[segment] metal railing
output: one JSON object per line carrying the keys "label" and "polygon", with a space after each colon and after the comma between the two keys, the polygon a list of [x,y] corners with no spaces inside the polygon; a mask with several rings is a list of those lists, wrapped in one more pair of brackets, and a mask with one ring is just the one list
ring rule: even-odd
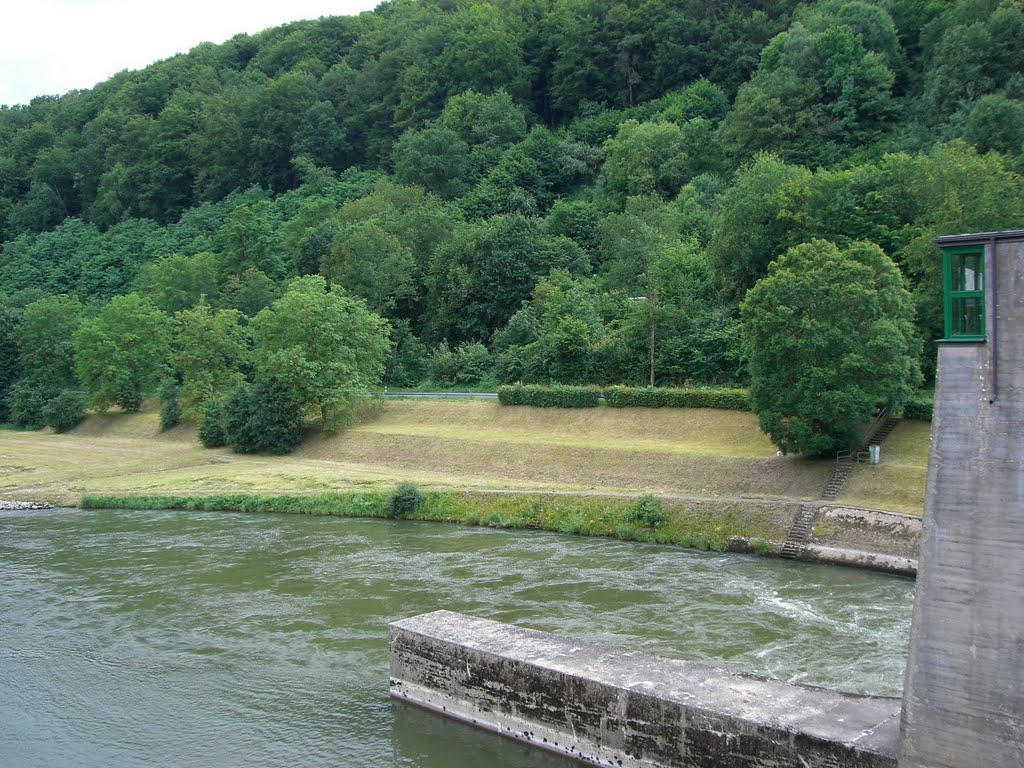
{"label": "metal railing", "polygon": [[872,439],[889,417],[889,410],[887,407],[881,409],[877,414],[873,421],[868,425],[863,438],[859,446],[855,449],[851,451],[840,451],[836,453],[836,464],[846,461],[853,461],[858,462],[870,461],[870,452],[867,450]]}

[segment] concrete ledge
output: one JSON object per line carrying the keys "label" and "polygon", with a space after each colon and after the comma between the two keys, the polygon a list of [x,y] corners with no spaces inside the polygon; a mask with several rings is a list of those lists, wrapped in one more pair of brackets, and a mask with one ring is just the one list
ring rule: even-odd
{"label": "concrete ledge", "polygon": [[808,544],[803,546],[798,555],[798,559],[805,562],[856,567],[911,577],[916,577],[918,564],[916,559],[864,551]]}
{"label": "concrete ledge", "polygon": [[695,766],[705,768],[780,768],[787,765],[808,768],[895,768],[901,700],[852,695],[727,672],[699,665],[572,639],[439,610],[389,625],[391,696],[591,764],[633,768]]}

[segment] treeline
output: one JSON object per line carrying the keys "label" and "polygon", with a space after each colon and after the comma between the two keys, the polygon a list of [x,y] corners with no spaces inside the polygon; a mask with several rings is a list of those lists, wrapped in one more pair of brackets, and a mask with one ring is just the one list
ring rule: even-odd
{"label": "treeline", "polygon": [[[383,382],[396,386],[502,383],[629,384],[746,383],[750,374],[739,306],[773,261],[802,244],[826,240],[841,254],[865,252],[856,243],[872,243],[897,266],[913,296],[920,363],[928,375],[941,322],[938,256],[930,240],[938,234],[1020,227],[1024,218],[1024,4],[1019,0],[630,0],[509,0],[491,3],[397,0],[362,15],[300,22],[212,45],[110,79],[94,88],[0,110],[0,301],[0,364],[12,393],[32,369],[24,348],[25,323],[41,301],[79,302],[82,322],[95,322],[110,300],[130,294],[162,314],[171,329],[163,369],[182,351],[172,329],[192,312],[227,313],[239,329],[284,297],[299,276],[322,275],[331,294],[359,299],[363,310],[388,320],[391,348]],[[238,369],[243,380],[256,382],[251,363]],[[86,386],[73,364],[68,386]]]}

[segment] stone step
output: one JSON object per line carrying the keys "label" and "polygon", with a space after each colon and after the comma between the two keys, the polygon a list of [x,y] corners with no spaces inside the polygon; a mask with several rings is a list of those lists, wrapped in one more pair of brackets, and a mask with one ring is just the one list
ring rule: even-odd
{"label": "stone step", "polygon": [[869,445],[880,445],[894,430],[899,423],[899,418],[891,417],[884,422],[867,443]]}
{"label": "stone step", "polygon": [[814,519],[817,513],[816,507],[812,505],[803,505],[796,516],[785,541],[780,550],[780,556],[787,558],[796,558],[799,554],[803,545],[810,537]]}
{"label": "stone step", "polygon": [[852,463],[848,462],[841,462],[836,465],[831,475],[827,481],[820,497],[823,500],[835,500],[843,490],[847,481],[852,474],[854,467]]}

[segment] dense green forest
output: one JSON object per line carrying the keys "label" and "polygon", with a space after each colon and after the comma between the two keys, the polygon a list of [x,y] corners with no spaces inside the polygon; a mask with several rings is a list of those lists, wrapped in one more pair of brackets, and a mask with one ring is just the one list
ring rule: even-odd
{"label": "dense green forest", "polygon": [[[235,411],[263,401],[317,408],[322,424],[334,424],[355,393],[381,379],[392,387],[513,382],[748,384],[751,333],[743,334],[745,295],[787,251],[792,266],[854,254],[881,276],[893,261],[913,298],[893,300],[910,314],[914,339],[899,337],[916,364],[885,397],[917,384],[917,362],[928,378],[941,328],[939,260],[931,239],[940,234],[1022,227],[1024,205],[1024,0],[393,0],[359,16],[303,21],[208,45],[79,91],[0,111],[0,417],[26,427],[79,410],[82,391],[93,405],[134,407],[162,381],[166,402],[194,417],[207,402],[233,391]],[[329,317],[347,307],[347,339],[328,354],[315,340],[338,332],[311,321],[289,348],[271,320],[317,306]],[[302,377],[323,380],[319,393],[300,383]]]}

